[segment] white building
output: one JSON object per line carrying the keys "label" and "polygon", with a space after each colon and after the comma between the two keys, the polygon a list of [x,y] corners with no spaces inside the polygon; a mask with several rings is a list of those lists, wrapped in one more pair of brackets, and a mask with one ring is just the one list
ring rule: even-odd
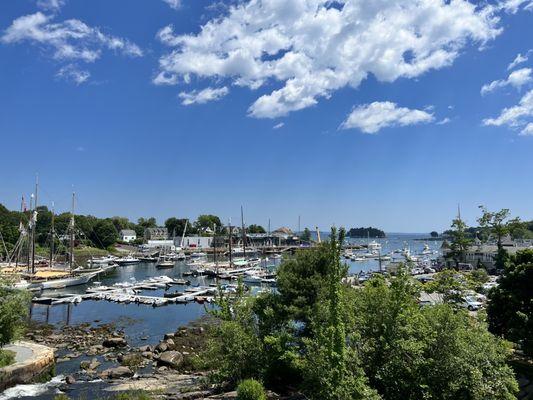
{"label": "white building", "polygon": [[148,240],[146,244],[143,245],[143,249],[148,250],[153,250],[155,249],[159,250],[163,250],[165,252],[171,252],[176,250],[176,247],[173,240]]}
{"label": "white building", "polygon": [[136,232],[133,230],[128,230],[124,229],[120,231],[120,238],[122,242],[126,242],[127,243],[135,241],[137,238]]}
{"label": "white building", "polygon": [[[185,248],[194,248],[203,249],[207,248],[212,247],[213,241],[213,237],[189,236],[183,238],[183,242],[182,247]],[[182,238],[176,237],[174,242],[176,246],[180,246],[182,242]]]}

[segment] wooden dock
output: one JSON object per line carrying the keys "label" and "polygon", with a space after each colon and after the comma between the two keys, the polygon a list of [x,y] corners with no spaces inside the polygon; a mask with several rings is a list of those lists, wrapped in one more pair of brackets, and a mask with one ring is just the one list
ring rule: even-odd
{"label": "wooden dock", "polygon": [[200,287],[190,287],[186,289],[184,294],[172,298],[164,297],[142,295],[136,292],[143,290],[150,290],[167,289],[172,286],[189,284],[189,281],[179,280],[165,280],[150,279],[133,284],[128,284],[110,287],[92,288],[87,289],[86,294],[60,294],[56,296],[42,297],[33,298],[32,302],[36,304],[52,305],[71,304],[77,304],[83,301],[90,300],[104,300],[119,303],[130,304],[132,303],[149,305],[156,307],[171,304],[183,304],[194,301],[203,302],[216,293],[217,288],[204,286]]}

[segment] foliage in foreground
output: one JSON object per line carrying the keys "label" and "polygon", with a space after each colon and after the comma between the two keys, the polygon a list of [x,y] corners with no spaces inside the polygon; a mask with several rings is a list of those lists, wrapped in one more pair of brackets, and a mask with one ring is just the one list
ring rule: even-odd
{"label": "foliage in foreground", "polygon": [[15,362],[15,355],[13,352],[6,350],[1,350],[0,348],[0,368],[10,365]]}
{"label": "foliage in foreground", "polygon": [[29,308],[29,298],[27,294],[19,290],[14,290],[4,285],[5,283],[0,278],[0,347],[5,345],[11,342],[19,336],[24,327]]}
{"label": "foliage in foreground", "polygon": [[501,335],[512,341],[520,344],[525,354],[533,357],[533,250],[524,250],[517,253],[509,259],[505,266],[503,275],[499,278],[499,285],[490,291],[490,300],[487,313],[490,330],[496,334]]}
{"label": "foliage in foreground", "polygon": [[266,400],[266,396],[264,387],[259,381],[252,379],[246,379],[239,384],[237,388],[237,400]]}
{"label": "foliage in foreground", "polygon": [[512,371],[506,362],[510,349],[506,342],[491,335],[483,323],[470,317],[466,312],[453,310],[449,305],[421,308],[417,303],[419,287],[406,273],[393,277],[373,279],[360,289],[349,288],[341,283],[347,268],[339,262],[339,250],[344,234],[337,237],[333,231],[331,242],[297,254],[295,258],[284,262],[279,270],[278,292],[251,298],[240,293],[234,300],[221,296],[216,314],[221,323],[213,330],[206,358],[215,380],[233,387],[242,380],[252,378],[264,382],[267,387],[279,391],[296,388],[313,400],[385,399],[390,400],[419,399],[512,400],[518,388]]}

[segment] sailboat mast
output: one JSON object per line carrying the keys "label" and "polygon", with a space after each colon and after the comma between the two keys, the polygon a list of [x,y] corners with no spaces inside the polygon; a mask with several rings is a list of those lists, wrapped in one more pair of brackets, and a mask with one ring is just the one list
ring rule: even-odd
{"label": "sailboat mast", "polygon": [[75,198],[75,194],[73,191],[72,196],[72,206],[71,210],[70,229],[70,243],[69,262],[69,266],[71,271],[72,271],[74,262],[74,242],[75,238],[74,234],[75,220],[74,216]]}
{"label": "sailboat mast", "polygon": [[232,261],[233,257],[232,244],[232,231],[231,220],[230,218],[228,227],[229,241],[229,266],[231,267],[233,263]]}
{"label": "sailboat mast", "polygon": [[213,227],[213,250],[214,262],[217,269],[217,276],[218,274],[218,267],[217,252],[216,245],[217,247],[216,238],[216,231],[217,227],[215,223]]}
{"label": "sailboat mast", "polygon": [[241,221],[242,231],[243,249],[243,254],[245,260],[246,258],[246,235],[244,219],[243,214],[243,208],[241,205]]}
{"label": "sailboat mast", "polygon": [[38,174],[36,177],[35,191],[34,206],[34,211],[32,215],[33,222],[32,223],[32,242],[31,246],[32,246],[31,269],[33,275],[35,272],[35,246],[36,230],[37,218],[38,196],[38,191],[39,185]]}
{"label": "sailboat mast", "polygon": [[268,222],[268,237],[267,242],[271,244],[269,245],[272,246],[273,242],[272,244],[271,237],[271,221],[269,217]]}
{"label": "sailboat mast", "polygon": [[55,209],[53,201],[52,203],[52,209],[51,222],[50,243],[50,251],[49,268],[52,268],[53,264],[54,253],[55,235]]}

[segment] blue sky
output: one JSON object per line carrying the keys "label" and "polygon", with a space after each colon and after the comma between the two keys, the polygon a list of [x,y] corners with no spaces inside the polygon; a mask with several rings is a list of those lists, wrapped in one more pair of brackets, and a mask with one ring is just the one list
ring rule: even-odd
{"label": "blue sky", "polygon": [[[463,0],[448,2],[395,0],[357,6],[356,0],[341,2],[264,0],[220,2],[201,0],[166,1],[162,0],[9,0],[0,2],[0,203],[16,209],[21,195],[31,192],[36,172],[40,177],[43,203],[67,210],[73,186],[79,197],[78,212],[103,216],[156,216],[161,223],[169,216],[194,217],[204,212],[238,220],[242,203],[248,223],[296,226],[300,214],[303,226],[327,228],[333,223],[349,227],[373,225],[389,231],[418,232],[447,229],[459,202],[465,219],[474,224],[480,203],[492,209],[506,208],[525,219],[532,219],[533,177],[533,68],[533,4],[529,1],[506,1],[475,7]],[[354,28],[357,19],[365,29]],[[391,4],[405,5],[403,12]]]}

